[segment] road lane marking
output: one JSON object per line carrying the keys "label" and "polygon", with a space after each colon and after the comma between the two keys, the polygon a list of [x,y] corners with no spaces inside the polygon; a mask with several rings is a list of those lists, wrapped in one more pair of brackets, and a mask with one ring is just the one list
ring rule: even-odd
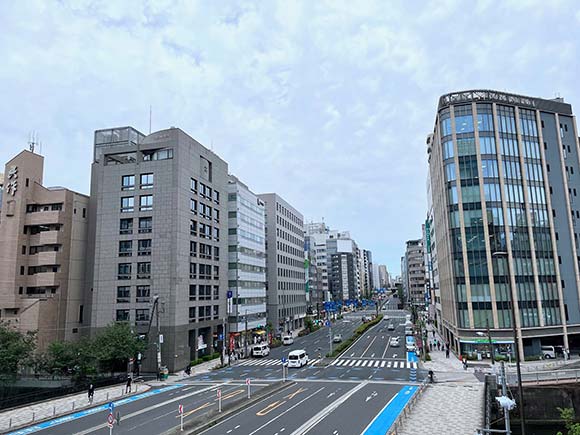
{"label": "road lane marking", "polygon": [[314,416],[307,421],[301,426],[291,433],[291,435],[303,435],[310,431],[314,427],[327,416],[329,415],[337,408],[349,399],[353,395],[358,391],[366,386],[369,382],[364,381],[347,392],[338,398],[333,402],[320,411]]}
{"label": "road lane marking", "polygon": [[[206,402],[206,403],[194,409],[183,414],[184,418],[202,409],[204,409],[209,406],[211,406],[211,404],[210,402]],[[182,416],[178,415],[177,414],[176,418],[180,418]]]}
{"label": "road lane marking", "polygon": [[362,362],[361,360],[357,360],[355,364],[356,367],[360,366]]}
{"label": "road lane marking", "polygon": [[285,401],[275,401],[256,413],[256,416],[262,416],[266,415],[273,410],[285,403],[287,402]]}
{"label": "road lane marking", "polygon": [[357,361],[356,360],[352,360],[349,365],[349,366],[353,366]]}
{"label": "road lane marking", "polygon": [[247,435],[253,435],[261,430],[284,415],[303,403],[326,388],[327,387],[321,387],[312,394],[303,399],[285,411],[274,417],[269,421],[252,432]]}
{"label": "road lane marking", "polygon": [[308,388],[302,387],[299,388],[299,389],[294,392],[289,394],[283,397],[288,399],[292,399],[298,394],[308,390]]}
{"label": "road lane marking", "polygon": [[361,435],[384,435],[389,429],[410,400],[418,388],[415,386],[404,386],[397,394],[392,397],[389,401],[367,426],[364,430]]}
{"label": "road lane marking", "polygon": [[367,361],[363,361],[361,365],[361,367],[365,367],[367,365]]}
{"label": "road lane marking", "polygon": [[383,353],[381,358],[385,358],[385,356],[390,346],[390,338],[387,343],[387,345]]}
{"label": "road lane marking", "polygon": [[363,352],[361,355],[361,357],[364,357],[364,355],[372,345],[376,339],[377,338],[375,335],[367,347]]}
{"label": "road lane marking", "polygon": [[385,367],[386,361],[381,361],[381,365],[380,366],[381,368]]}
{"label": "road lane marking", "polygon": [[[221,397],[222,400],[225,400],[236,396],[244,392],[246,390],[241,389],[240,390],[236,390],[232,392],[226,394]],[[218,399],[213,400],[216,401],[218,401]]]}

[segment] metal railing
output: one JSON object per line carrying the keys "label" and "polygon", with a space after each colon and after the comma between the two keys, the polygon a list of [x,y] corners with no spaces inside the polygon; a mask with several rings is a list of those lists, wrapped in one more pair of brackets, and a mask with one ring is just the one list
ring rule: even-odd
{"label": "metal railing", "polygon": [[413,396],[409,401],[401,413],[397,417],[385,435],[398,435],[400,430],[402,429],[405,421],[410,415],[413,409],[420,397],[427,387],[429,382],[425,379],[419,386],[419,387],[415,392]]}
{"label": "metal railing", "polygon": [[[580,378],[580,369],[562,369],[564,370],[541,371],[522,373],[522,383],[533,383],[537,384],[544,383],[579,382]],[[517,385],[517,376],[513,373],[509,373],[507,376],[507,381],[509,385]]]}

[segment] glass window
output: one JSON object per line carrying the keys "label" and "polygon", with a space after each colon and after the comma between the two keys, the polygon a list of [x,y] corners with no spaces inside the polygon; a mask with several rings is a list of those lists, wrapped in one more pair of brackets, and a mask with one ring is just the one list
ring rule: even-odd
{"label": "glass window", "polygon": [[489,137],[487,136],[481,137],[481,135],[479,139],[480,143],[480,150],[481,154],[491,154],[495,155],[496,154],[496,150],[495,141],[494,137]]}
{"label": "glass window", "polygon": [[458,156],[476,155],[475,139],[473,138],[464,138],[462,139],[457,139],[457,148]]}
{"label": "glass window", "polygon": [[145,174],[141,174],[140,177],[140,184],[142,189],[151,188],[153,187],[154,181],[153,183],[154,178],[154,174],[152,173],[149,173]]}
{"label": "glass window", "polygon": [[474,186],[463,186],[461,187],[462,195],[462,202],[464,203],[475,202],[479,202],[481,201],[479,184]]}
{"label": "glass window", "polygon": [[196,180],[192,178],[190,180],[190,188],[193,192],[197,192],[197,188],[198,184],[197,180]]}
{"label": "glass window", "polygon": [[478,116],[477,114],[478,122],[477,120],[478,126],[478,131],[494,131],[493,122],[493,117],[491,113],[479,113],[479,107],[478,110]]}
{"label": "glass window", "polygon": [[130,279],[131,277],[131,263],[119,263],[118,266],[118,279]]}
{"label": "glass window", "polygon": [[457,186],[450,186],[448,190],[450,204],[458,204]]}
{"label": "glass window", "polygon": [[497,160],[493,159],[494,160],[490,159],[486,160],[482,160],[482,177],[487,178],[498,178],[499,174]]}
{"label": "glass window", "polygon": [[153,195],[141,195],[140,198],[140,210],[143,211],[147,211],[152,210],[153,200]]}
{"label": "glass window", "polygon": [[134,197],[122,197],[121,200],[121,212],[133,212],[134,210]]}
{"label": "glass window", "polygon": [[170,149],[151,150],[147,150],[142,152],[144,162],[145,161],[151,161],[160,160],[173,159],[173,149],[169,148]]}
{"label": "glass window", "polygon": [[501,200],[501,192],[500,185],[497,183],[485,183],[484,186],[484,190],[485,200],[488,201],[493,201],[500,202]]}
{"label": "glass window", "polygon": [[122,190],[133,190],[135,186],[135,175],[126,175],[122,176]]}
{"label": "glass window", "polygon": [[137,278],[149,278],[151,273],[151,263],[149,262],[140,262],[138,263],[137,264]]}
{"label": "glass window", "polygon": [[215,190],[213,192],[213,199],[215,203],[219,204],[220,198],[219,192]]}
{"label": "glass window", "polygon": [[152,232],[152,217],[143,217],[139,218],[139,233],[148,233]]}
{"label": "glass window", "polygon": [[150,285],[141,285],[137,286],[137,292],[136,296],[137,298],[137,302],[142,302],[149,301],[150,299]]}
{"label": "glass window", "polygon": [[130,302],[130,286],[121,286],[117,287],[117,303],[126,303]]}
{"label": "glass window", "polygon": [[456,180],[455,163],[451,162],[452,163],[447,163],[445,166],[446,179],[447,181],[451,181]]}
{"label": "glass window", "polygon": [[138,255],[141,256],[147,255],[151,255],[151,251],[152,241],[151,239],[140,239],[142,240],[138,240]]}
{"label": "glass window", "polygon": [[135,318],[136,322],[148,322],[149,320],[149,309],[136,309],[135,312],[136,316]]}
{"label": "glass window", "polygon": [[442,146],[443,152],[443,159],[453,158],[454,154],[454,149],[453,142],[452,140],[448,140],[443,142]]}
{"label": "glass window", "polygon": [[131,218],[125,218],[120,220],[120,234],[131,234],[133,231],[133,219]]}
{"label": "glass window", "polygon": [[190,211],[195,214],[197,213],[197,201],[193,199],[190,199]]}
{"label": "glass window", "polygon": [[116,310],[116,321],[129,321],[129,310],[127,309],[123,309],[119,310]]}
{"label": "glass window", "polygon": [[473,118],[471,114],[467,115],[461,116],[456,116],[455,118],[456,134],[473,132],[474,130],[473,122]]}
{"label": "glass window", "polygon": [[131,239],[126,241],[119,241],[119,256],[131,256],[132,254],[132,243]]}

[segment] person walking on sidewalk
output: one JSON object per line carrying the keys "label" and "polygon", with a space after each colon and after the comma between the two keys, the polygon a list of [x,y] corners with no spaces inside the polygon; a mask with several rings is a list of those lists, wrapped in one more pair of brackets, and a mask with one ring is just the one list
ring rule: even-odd
{"label": "person walking on sidewalk", "polygon": [[449,359],[450,355],[450,351],[448,347],[447,347],[445,351],[446,353],[446,358]]}
{"label": "person walking on sidewalk", "polygon": [[93,384],[92,383],[89,385],[88,392],[88,396],[89,404],[92,404],[93,402],[94,395],[95,389]]}
{"label": "person walking on sidewalk", "polygon": [[125,392],[126,394],[132,391],[132,380],[131,376],[128,376]]}
{"label": "person walking on sidewalk", "polygon": [[116,422],[118,426],[120,426],[120,422],[121,418],[120,412],[117,408],[116,415]]}

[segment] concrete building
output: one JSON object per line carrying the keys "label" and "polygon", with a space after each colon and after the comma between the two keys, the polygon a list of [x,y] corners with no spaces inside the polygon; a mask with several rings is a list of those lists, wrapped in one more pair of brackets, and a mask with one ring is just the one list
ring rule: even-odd
{"label": "concrete building", "polygon": [[379,264],[373,262],[372,267],[372,273],[373,289],[376,290],[380,288],[379,269]]}
{"label": "concrete building", "polygon": [[[155,347],[161,341],[161,363],[173,371],[183,368],[194,358],[220,350],[226,319],[226,297],[228,278],[227,231],[228,164],[177,127],[145,135],[130,127],[96,130],[92,169],[90,213],[92,254],[88,264],[94,265],[88,276],[89,297],[91,318],[89,323],[94,333],[112,322],[129,322],[137,333],[148,334],[150,350],[143,369],[156,369]],[[157,332],[159,326],[162,338],[158,341]]]}
{"label": "concrete building", "polygon": [[406,242],[405,261],[406,266],[404,279],[405,283],[407,303],[411,306],[414,305],[421,309],[425,308],[425,269],[423,248],[423,244],[421,238],[416,240],[409,240]]}
{"label": "concrete building", "polygon": [[304,229],[303,216],[287,202],[274,192],[257,195],[265,203],[266,211],[266,241],[267,263],[267,303],[268,319],[278,333],[297,331],[303,328],[307,309],[304,252]]}
{"label": "concrete building", "polygon": [[60,187],[43,187],[44,157],[28,151],[23,151],[6,164],[6,185],[2,200],[0,226],[0,318],[23,332],[37,331],[38,347],[41,351],[52,341],[75,340],[81,335],[86,310],[83,303],[84,288],[85,260],[87,246],[88,196]]}
{"label": "concrete building", "polygon": [[264,202],[255,195],[247,186],[234,176],[230,174],[228,184],[228,276],[229,282],[228,287],[233,299],[228,300],[229,334],[230,350],[245,347],[246,340],[252,343],[254,338],[266,334],[267,315],[266,296],[266,276],[265,209]]}
{"label": "concrete building", "polygon": [[347,252],[341,252],[331,255],[331,287],[334,298],[338,300],[356,299],[360,299],[360,291],[357,287],[357,267],[355,254]]}
{"label": "concrete building", "polygon": [[378,269],[379,279],[380,288],[388,288],[389,284],[389,276],[386,265],[378,265]]}
{"label": "concrete building", "polygon": [[367,250],[362,250],[363,258],[363,269],[364,273],[363,278],[364,276],[363,285],[363,293],[364,297],[369,298],[372,296],[374,288],[373,282],[372,261],[372,255],[371,251]]}
{"label": "concrete building", "polygon": [[440,97],[433,134],[428,137],[429,164],[441,299],[441,332],[462,354],[487,349],[476,334],[489,325],[494,342],[494,352],[513,352],[512,323],[512,307],[518,332],[520,355],[541,355],[541,345],[562,345],[567,348],[580,346],[580,294],[579,253],[577,224],[580,219],[577,196],[580,191],[580,169],[578,132],[571,105],[558,98],[549,100],[489,90],[472,90],[448,94]]}

